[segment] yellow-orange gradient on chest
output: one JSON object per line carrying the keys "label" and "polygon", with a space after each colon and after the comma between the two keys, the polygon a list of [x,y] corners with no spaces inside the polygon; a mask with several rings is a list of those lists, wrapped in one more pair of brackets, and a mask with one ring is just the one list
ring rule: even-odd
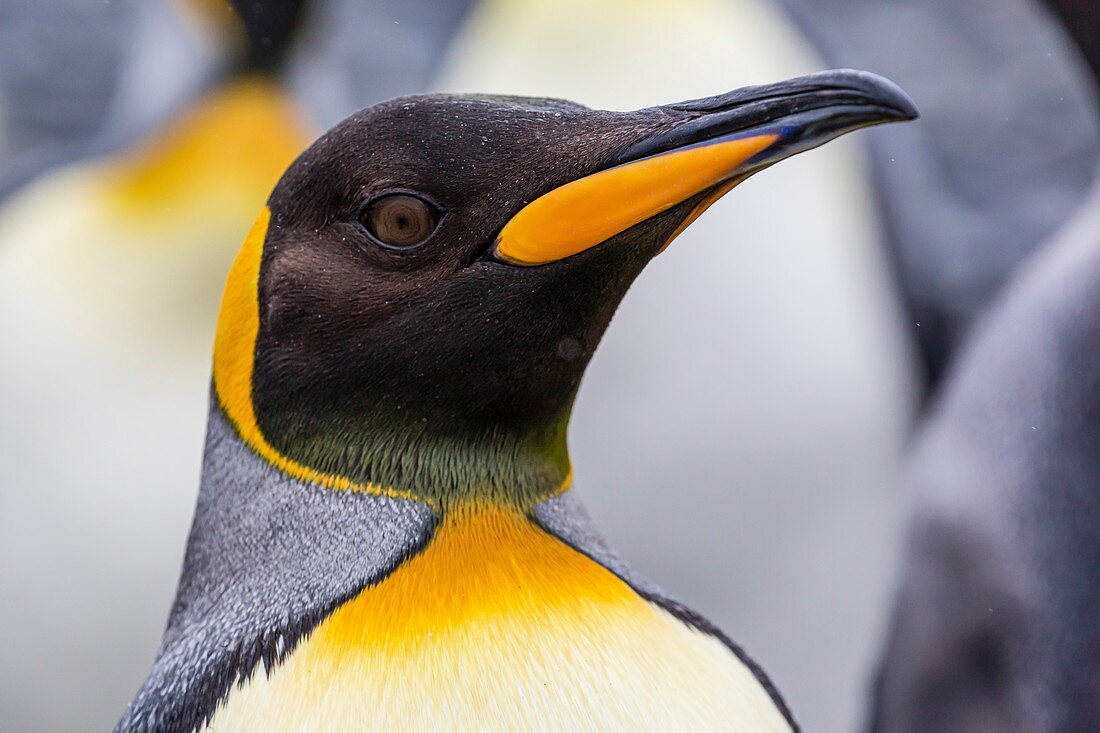
{"label": "yellow-orange gradient on chest", "polygon": [[447,513],[428,546],[377,585],[368,588],[334,612],[267,677],[260,669],[246,685],[235,689],[211,722],[212,731],[353,730],[578,730],[667,729],[674,725],[731,731],[778,731],[790,728],[751,672],[721,642],[692,628],[646,600],[608,570],[549,535],[517,513],[506,509],[468,509]]}

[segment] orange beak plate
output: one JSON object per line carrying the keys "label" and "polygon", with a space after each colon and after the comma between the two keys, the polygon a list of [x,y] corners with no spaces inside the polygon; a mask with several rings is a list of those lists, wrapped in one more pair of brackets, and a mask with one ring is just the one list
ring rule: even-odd
{"label": "orange beak plate", "polygon": [[[565,184],[545,194],[527,205],[511,218],[499,234],[494,251],[498,258],[511,264],[529,266],[547,264],[585,251],[705,190],[734,178],[743,164],[775,143],[779,136],[775,134],[763,134],[700,144],[659,154],[622,164]],[[687,223],[732,186],[716,189],[716,195],[710,196],[689,216]]]}

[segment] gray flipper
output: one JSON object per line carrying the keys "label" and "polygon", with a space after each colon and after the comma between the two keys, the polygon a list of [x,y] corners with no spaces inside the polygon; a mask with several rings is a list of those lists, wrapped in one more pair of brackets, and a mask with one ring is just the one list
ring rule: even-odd
{"label": "gray flipper", "polygon": [[640,596],[664,609],[685,623],[716,638],[729,648],[753,674],[769,695],[794,732],[798,733],[799,728],[782,696],[763,670],[744,650],[709,621],[694,611],[668,596],[657,586],[631,569],[613,549],[603,540],[586,510],[572,488],[535,506],[533,519],[546,531],[571,547],[605,567],[633,588]]}
{"label": "gray flipper", "polygon": [[879,194],[886,242],[930,380],[935,380],[973,319],[991,302],[1017,265],[1055,232],[1089,192],[1100,153],[1100,118],[1097,114],[1093,80],[1060,25],[1034,0],[780,0],[830,65],[870,69],[888,76],[910,92],[922,114],[918,123],[887,131],[871,130],[862,138],[870,144],[876,188]]}
{"label": "gray flipper", "polygon": [[878,687],[874,729],[883,733],[932,733],[952,731],[1052,731],[1075,733],[1100,730],[1100,368],[1100,186],[1069,225],[1024,266],[976,329],[949,375],[917,444],[906,477],[913,493],[914,515],[903,584]]}
{"label": "gray flipper", "polygon": [[435,524],[434,512],[426,505],[417,502],[329,490],[290,479],[254,454],[239,438],[215,403],[211,407],[200,492],[177,596],[160,649],[150,674],[116,728],[116,732],[188,732],[207,721],[233,684],[278,661],[335,608],[372,583],[377,582],[428,542]]}

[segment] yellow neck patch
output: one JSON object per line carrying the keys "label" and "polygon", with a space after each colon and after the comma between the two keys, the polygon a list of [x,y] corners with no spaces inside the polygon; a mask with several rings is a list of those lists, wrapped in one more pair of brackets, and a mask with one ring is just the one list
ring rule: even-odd
{"label": "yellow neck patch", "polygon": [[644,599],[608,570],[552,537],[517,513],[492,507],[469,507],[446,514],[430,544],[377,585],[369,587],[336,611],[267,676],[261,669],[242,687],[234,689],[209,726],[211,731],[482,730],[665,730],[786,731],[790,728],[754,675],[721,642],[690,627]]}
{"label": "yellow neck patch", "polygon": [[228,274],[219,315],[214,348],[214,387],[221,407],[244,441],[260,456],[278,469],[299,480],[316,483],[332,489],[364,492],[400,498],[416,498],[408,493],[371,484],[360,484],[343,477],[314,470],[285,456],[270,444],[261,431],[256,418],[252,397],[252,381],[259,324],[258,284],[264,245],[270,219],[270,210],[265,207],[253,224]]}
{"label": "yellow neck patch", "polygon": [[311,641],[324,657],[335,661],[367,648],[386,647],[391,653],[418,654],[443,640],[433,637],[453,633],[469,634],[469,626],[489,629],[535,600],[541,614],[560,615],[580,606],[595,608],[635,603],[640,598],[609,571],[569,548],[508,508],[489,506],[467,506],[448,511],[429,545],[377,588],[367,590],[335,612]]}

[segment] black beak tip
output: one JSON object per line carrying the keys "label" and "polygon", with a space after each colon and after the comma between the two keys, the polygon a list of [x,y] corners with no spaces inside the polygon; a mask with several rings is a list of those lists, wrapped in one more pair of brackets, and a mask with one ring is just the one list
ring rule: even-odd
{"label": "black beak tip", "polygon": [[861,92],[868,102],[896,115],[888,121],[908,121],[916,119],[920,116],[916,106],[911,97],[894,82],[882,76],[869,72],[850,69],[842,69],[823,72],[812,76],[820,78],[823,86],[846,87]]}
{"label": "black beak tip", "polygon": [[731,134],[759,131],[780,131],[787,140],[783,147],[791,154],[814,147],[845,133],[865,126],[916,119],[920,115],[912,99],[895,83],[877,74],[853,69],[835,69],[811,74],[768,85],[742,88],[716,96],[688,101],[653,109],[681,121],[656,134],[649,135],[620,152],[613,162],[617,164]]}

